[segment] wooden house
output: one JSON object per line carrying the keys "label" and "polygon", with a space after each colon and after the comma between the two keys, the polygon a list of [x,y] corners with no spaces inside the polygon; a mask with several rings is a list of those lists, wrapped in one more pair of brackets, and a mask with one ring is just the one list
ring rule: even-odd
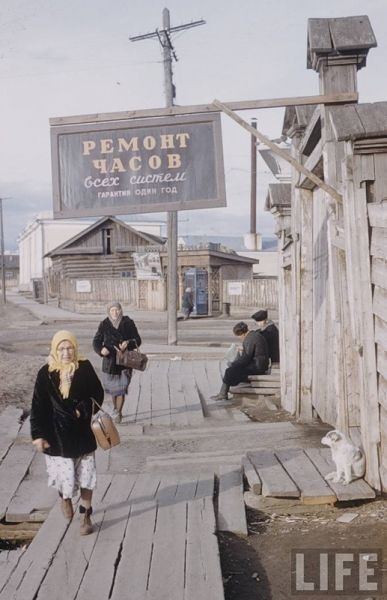
{"label": "wooden house", "polygon": [[[269,198],[268,207],[276,218],[280,240],[279,263],[280,267],[279,290],[281,343],[281,381],[283,406],[304,421],[317,417],[361,441],[367,457],[366,478],[375,490],[387,490],[387,101],[373,104],[325,105],[286,108],[283,132],[292,139],[292,156],[335,189],[339,195],[331,195],[294,169],[289,200],[282,202]],[[367,16],[333,19],[310,19],[308,23],[308,67],[318,72],[321,95],[357,91],[357,71],[365,66],[368,51],[377,44]]]}
{"label": "wooden house", "polygon": [[[58,296],[59,307],[82,312],[98,310],[112,300],[120,299],[123,304],[138,305],[138,293],[135,267],[133,254],[138,252],[161,251],[165,242],[165,238],[135,230],[133,227],[114,217],[104,217],[47,254],[52,261],[49,278],[50,293]],[[162,307],[164,299],[160,297],[157,281],[146,281],[147,294],[150,307],[156,309]]]}
{"label": "wooden house", "polygon": [[[144,310],[166,310],[166,283],[168,258],[164,238],[139,231],[115,217],[104,217],[47,254],[52,261],[49,277],[49,292],[58,297],[59,306],[79,312],[97,312],[110,301],[118,299],[125,305]],[[241,280],[252,280],[252,268],[256,261],[250,258],[240,256],[234,251],[209,243],[196,248],[191,246],[178,252],[178,267],[179,295],[181,299],[189,272],[195,269],[205,275],[208,286],[207,302],[209,315],[218,314],[223,310],[223,282],[236,279]],[[146,253],[154,251],[160,255],[160,277],[153,279],[138,278],[133,253]]]}

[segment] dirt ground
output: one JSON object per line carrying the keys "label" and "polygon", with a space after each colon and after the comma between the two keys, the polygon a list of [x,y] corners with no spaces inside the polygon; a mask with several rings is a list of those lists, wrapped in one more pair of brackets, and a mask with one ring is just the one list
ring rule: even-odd
{"label": "dirt ground", "polygon": [[[345,597],[354,600],[387,599],[387,504],[383,499],[371,502],[331,509],[327,508],[314,512],[309,508],[309,512],[302,514],[293,514],[291,508],[288,515],[285,510],[280,514],[269,510],[261,511],[247,509],[249,534],[246,539],[230,534],[219,534],[221,558],[226,600],[288,600],[292,598],[339,600]],[[355,552],[370,553],[376,549],[381,549],[384,561],[382,566],[383,586],[377,593],[371,591],[359,593],[354,588],[346,594],[330,591],[329,593],[320,591],[292,593],[292,569],[294,574],[294,567],[291,562],[292,551],[306,550],[305,569],[305,581],[314,582],[317,589],[319,580],[319,563],[315,555],[317,550],[330,551],[330,557],[336,552]],[[349,512],[358,514],[351,523],[340,523],[336,521],[339,516]],[[335,586],[333,576],[329,580],[329,585]],[[375,581],[371,575],[369,581]]]}
{"label": "dirt ground", "polygon": [[[337,600],[345,597],[355,600],[387,599],[387,503],[383,498],[372,502],[351,504],[330,508],[314,509],[310,507],[296,508],[291,502],[288,508],[268,504],[261,510],[248,509],[249,533],[247,539],[230,534],[219,534],[222,569],[224,580],[226,600],[288,600],[293,598]],[[12,305],[0,308],[0,412],[7,405],[12,404],[25,410],[29,408],[36,373],[45,361],[53,332],[58,328],[57,324],[40,322],[23,309]],[[292,570],[291,557],[292,551],[308,548],[310,558],[319,549],[353,552],[357,549],[371,553],[375,548],[384,551],[383,573],[385,592],[358,594],[353,590],[346,594],[319,592],[300,592],[292,594],[291,582]],[[199,439],[187,439],[177,443],[171,439],[157,440],[152,442],[130,440],[129,446],[137,460],[132,466],[135,470],[143,467],[147,455],[168,452],[196,452],[218,449],[209,438]],[[263,405],[259,408],[250,406],[244,410],[252,419],[263,422],[284,420],[295,421],[286,412]],[[307,581],[319,581],[316,572],[319,563],[314,557],[308,564]],[[76,326],[88,340],[95,326],[80,323]],[[349,523],[339,523],[335,520],[341,515],[350,512],[356,513],[354,520]],[[316,440],[324,426],[316,424],[309,429]],[[229,439],[230,446],[238,448],[238,439]],[[202,339],[208,344],[209,334]],[[214,322],[207,326],[213,330]],[[66,328],[66,324],[61,323],[60,328]],[[205,328],[206,324],[202,320],[201,327]]]}

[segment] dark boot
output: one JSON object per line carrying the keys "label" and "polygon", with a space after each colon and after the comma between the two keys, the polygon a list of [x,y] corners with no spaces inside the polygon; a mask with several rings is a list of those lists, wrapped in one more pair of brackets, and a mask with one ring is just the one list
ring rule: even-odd
{"label": "dark boot", "polygon": [[219,392],[217,395],[211,396],[211,399],[217,401],[229,400],[228,399],[228,393],[230,386],[227,384],[223,383]]}
{"label": "dark boot", "polygon": [[92,533],[93,531],[93,526],[90,517],[92,513],[92,507],[86,509],[84,506],[80,505],[79,509],[81,517],[80,524],[80,535],[88,535]]}

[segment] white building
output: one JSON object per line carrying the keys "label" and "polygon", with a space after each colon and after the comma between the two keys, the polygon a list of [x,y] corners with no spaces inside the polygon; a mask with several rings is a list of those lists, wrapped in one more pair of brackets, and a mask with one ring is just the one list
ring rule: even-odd
{"label": "white building", "polygon": [[[44,272],[48,270],[51,265],[51,258],[45,258],[46,254],[93,224],[98,219],[53,219],[52,211],[41,212],[32,222],[27,225],[18,238],[20,262],[19,291],[33,291],[33,280],[42,280]],[[162,222],[139,221],[127,222],[134,228],[160,237],[163,226]]]}

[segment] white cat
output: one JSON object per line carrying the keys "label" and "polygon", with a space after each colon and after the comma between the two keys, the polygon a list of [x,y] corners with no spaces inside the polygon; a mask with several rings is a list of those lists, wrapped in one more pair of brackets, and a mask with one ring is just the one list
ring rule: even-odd
{"label": "white cat", "polygon": [[363,477],[365,472],[365,457],[363,451],[346,438],[344,434],[337,430],[332,430],[322,438],[321,443],[330,447],[332,455],[332,459],[336,466],[336,471],[330,473],[324,478],[328,481],[336,483],[342,483],[346,485],[355,479]]}

